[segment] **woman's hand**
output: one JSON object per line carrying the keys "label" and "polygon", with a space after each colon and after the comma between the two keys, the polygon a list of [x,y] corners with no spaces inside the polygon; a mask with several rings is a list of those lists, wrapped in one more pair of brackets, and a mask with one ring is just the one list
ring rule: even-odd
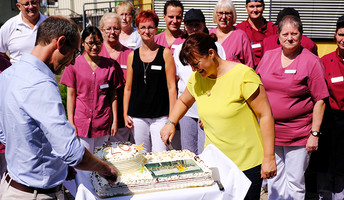
{"label": "woman's hand", "polygon": [[306,148],[306,149],[308,153],[312,153],[313,151],[317,151],[318,149],[318,142],[319,138],[312,135],[311,134],[307,141]]}
{"label": "woman's hand", "polygon": [[172,124],[167,124],[161,129],[160,133],[162,141],[164,142],[167,147],[168,145],[172,140],[174,136],[175,132],[175,126]]}
{"label": "woman's hand", "polygon": [[275,177],[277,173],[277,168],[274,155],[269,157],[264,157],[263,162],[261,166],[261,178],[265,179]]}
{"label": "woman's hand", "polygon": [[124,115],[125,126],[130,129],[134,128],[133,127],[133,122],[130,116],[126,115],[125,117]]}
{"label": "woman's hand", "polygon": [[118,130],[118,128],[117,123],[112,123],[111,130],[111,136],[115,136],[117,134]]}

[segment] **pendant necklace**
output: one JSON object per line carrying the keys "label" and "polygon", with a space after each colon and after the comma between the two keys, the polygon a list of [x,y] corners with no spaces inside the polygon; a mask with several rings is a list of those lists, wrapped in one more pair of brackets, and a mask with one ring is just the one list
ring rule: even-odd
{"label": "pendant necklace", "polygon": [[143,61],[142,64],[143,62],[144,74],[144,84],[146,84],[146,72],[150,64],[151,63],[147,63],[147,67]]}

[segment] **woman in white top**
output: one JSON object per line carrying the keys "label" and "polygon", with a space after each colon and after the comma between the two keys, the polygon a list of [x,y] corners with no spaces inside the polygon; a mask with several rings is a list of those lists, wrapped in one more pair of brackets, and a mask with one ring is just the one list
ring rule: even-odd
{"label": "woman in white top", "polygon": [[121,1],[115,8],[115,12],[120,15],[121,19],[121,31],[119,39],[121,43],[122,44],[127,47],[135,50],[136,49],[142,45],[142,40],[136,28],[132,26],[132,23],[135,16],[135,9],[133,5],[130,1]]}
{"label": "woman in white top", "polygon": [[[196,154],[201,154],[204,148],[205,134],[203,130],[200,126],[198,122],[198,117],[197,105],[195,102],[190,108],[185,115],[179,122],[180,126],[181,138],[181,148],[190,150]],[[201,10],[197,9],[191,9],[185,13],[184,20],[185,30],[184,35],[190,36],[191,35],[202,32],[208,33],[205,22],[205,18]],[[186,66],[182,64],[179,58],[180,53],[183,43],[175,47],[174,54],[173,55],[176,67],[176,74],[178,77],[178,97],[183,93],[186,87],[188,81],[192,73],[192,69],[189,64]],[[226,57],[225,52],[223,48],[220,44],[216,42],[217,47],[219,56],[223,59],[227,58]]]}

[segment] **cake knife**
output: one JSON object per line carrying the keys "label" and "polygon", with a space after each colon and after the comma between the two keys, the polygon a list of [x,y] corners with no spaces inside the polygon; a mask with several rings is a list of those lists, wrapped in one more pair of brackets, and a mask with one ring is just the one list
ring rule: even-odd
{"label": "cake knife", "polygon": [[218,186],[220,191],[224,191],[224,188],[220,180],[220,177],[219,172],[217,167],[212,167],[210,168],[212,172],[212,177],[214,180],[214,182],[216,182]]}
{"label": "cake knife", "polygon": [[169,150],[174,150],[174,148],[172,146],[170,141],[168,139],[167,142]]}

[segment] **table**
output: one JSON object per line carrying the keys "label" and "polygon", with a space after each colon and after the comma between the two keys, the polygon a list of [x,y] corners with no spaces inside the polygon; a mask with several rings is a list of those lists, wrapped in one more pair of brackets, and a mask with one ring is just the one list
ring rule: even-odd
{"label": "table", "polygon": [[[221,192],[216,184],[206,187],[198,187],[164,191],[127,196],[123,196],[108,198],[105,200],[162,200],[160,199],[169,200],[176,200],[174,199],[183,200],[220,200],[225,199],[227,200],[232,199],[239,200],[244,198],[250,186],[251,182],[233,162],[216,147],[212,144],[207,146],[203,152],[203,153],[198,156],[210,167],[217,167],[219,171],[221,181],[226,191]],[[96,194],[90,181],[80,185],[77,190],[74,181],[65,181],[64,185],[75,197],[76,200],[96,200],[101,199]]]}

